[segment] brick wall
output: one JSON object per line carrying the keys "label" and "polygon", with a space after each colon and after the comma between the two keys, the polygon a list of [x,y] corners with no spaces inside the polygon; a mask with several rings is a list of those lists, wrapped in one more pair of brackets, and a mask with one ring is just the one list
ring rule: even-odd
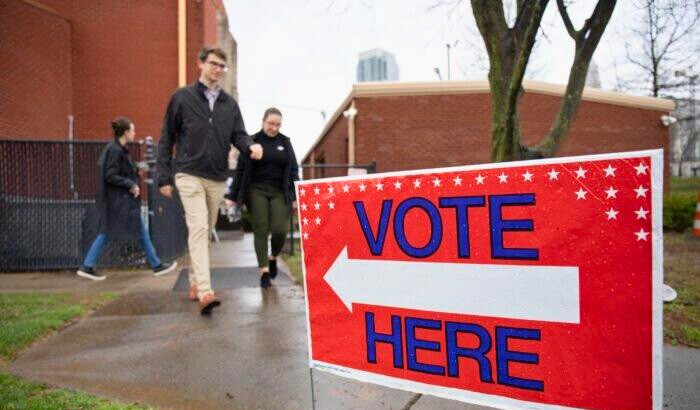
{"label": "brick wall", "polygon": [[[348,123],[346,117],[340,116],[330,128],[327,133],[327,137],[320,142],[315,151],[316,155],[316,163],[319,163],[322,159],[325,164],[347,164],[348,160],[347,140],[348,136]],[[319,178],[337,176],[347,175],[347,169],[319,169],[315,170],[315,178]],[[309,169],[305,169],[303,175],[305,179],[311,178],[312,174]],[[301,160],[302,156],[298,154],[298,159]]]}
{"label": "brick wall", "polygon": [[0,139],[66,139],[68,134],[68,116],[71,112],[72,101],[71,88],[71,64],[70,25],[68,21],[60,16],[18,0],[2,0],[0,4],[0,82]]}
{"label": "brick wall", "polygon": [[[159,138],[164,110],[171,95],[178,86],[177,0],[114,0],[106,1],[84,0],[37,0],[32,2],[54,11],[65,19],[58,18],[21,0],[2,0],[0,4],[0,28],[2,35],[2,77],[14,78],[12,82],[4,78],[1,89],[11,97],[0,99],[0,104],[19,105],[28,89],[37,95],[40,91],[51,98],[26,99],[31,111],[10,115],[0,108],[0,138],[37,138],[45,133],[48,138],[64,139],[67,134],[66,116],[71,112],[75,119],[75,137],[80,140],[111,139],[110,120],[119,115],[127,116],[135,122],[138,139],[150,135]],[[201,0],[187,0],[187,81],[192,83],[198,76],[197,53],[205,39],[205,12],[215,13],[215,8]],[[24,44],[33,44],[37,54],[18,57]],[[46,71],[32,76],[27,76],[26,71],[39,69]],[[32,129],[19,128],[20,123],[35,123]],[[207,24],[207,29],[215,32],[216,27]],[[46,108],[37,101],[49,101]],[[12,121],[11,127],[3,124]],[[24,62],[30,57],[30,65]]]}
{"label": "brick wall", "polygon": [[[355,102],[358,113],[356,119],[356,162],[369,163],[376,159],[378,172],[475,164],[490,162],[490,95],[484,93],[435,95],[376,97],[357,97]],[[668,129],[663,127],[659,119],[663,113],[659,111],[592,102],[582,101],[578,115],[568,138],[558,153],[559,156],[566,156],[662,148],[668,153]],[[560,97],[532,93],[524,94],[520,112],[523,141],[529,145],[542,138],[548,131],[561,101]],[[341,116],[315,150],[317,154],[323,149],[327,159],[334,150],[334,158],[347,152],[343,146],[347,132],[345,119]]]}

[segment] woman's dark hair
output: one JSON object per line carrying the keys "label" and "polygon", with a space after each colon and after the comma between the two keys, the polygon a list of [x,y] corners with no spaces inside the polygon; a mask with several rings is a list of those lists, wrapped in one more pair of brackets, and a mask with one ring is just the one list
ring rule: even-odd
{"label": "woman's dark hair", "polygon": [[130,129],[132,125],[132,121],[125,117],[118,117],[111,121],[111,126],[113,130],[114,134],[114,138],[117,139],[122,136],[123,136],[126,131]]}
{"label": "woman's dark hair", "polygon": [[274,107],[269,107],[271,108],[266,109],[264,113],[263,120],[264,121],[266,120],[269,115],[278,115],[282,118],[282,114],[280,110]]}

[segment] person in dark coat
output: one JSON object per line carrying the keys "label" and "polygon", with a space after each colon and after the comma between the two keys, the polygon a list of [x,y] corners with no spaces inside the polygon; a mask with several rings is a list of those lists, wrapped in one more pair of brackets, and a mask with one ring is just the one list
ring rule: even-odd
{"label": "person in dark coat", "polygon": [[140,195],[138,170],[130,156],[126,144],[135,140],[135,126],[128,118],[120,117],[113,120],[111,124],[114,134],[114,141],[108,144],[102,152],[98,161],[99,175],[99,184],[96,205],[99,219],[98,223],[99,233],[90,248],[81,267],[77,272],[78,276],[94,280],[104,280],[105,276],[96,272],[95,267],[108,240],[127,240],[140,238],[147,260],[157,277],[173,270],[177,266],[177,262],[164,263],[158,258],[147,229],[141,218],[139,194]]}
{"label": "person in dark coat", "polygon": [[185,214],[185,220],[188,230],[188,247],[190,262],[188,299],[199,304],[201,314],[208,315],[222,303],[212,289],[209,239],[214,231],[229,172],[227,160],[231,145],[235,146],[243,156],[259,159],[264,155],[260,144],[254,144],[246,131],[240,108],[236,100],[221,87],[228,68],[226,53],[220,48],[205,46],[199,51],[197,64],[201,74],[194,83],[179,89],[173,94],[167,107],[157,154],[158,192],[170,199],[176,186]]}
{"label": "person in dark coat", "polygon": [[[262,159],[256,160],[241,156],[237,164],[230,192],[225,196],[227,208],[245,203],[251,214],[251,221],[254,234],[254,245],[260,272],[260,285],[264,288],[271,286],[271,280],[277,276],[277,266],[276,259],[283,247],[289,225],[290,207],[296,208],[294,181],[299,180],[297,160],[290,139],[279,132],[282,121],[282,114],[277,108],[270,108],[265,111],[261,130],[253,136],[253,142],[261,145],[265,154]],[[271,251],[268,256],[268,240],[270,236]]]}

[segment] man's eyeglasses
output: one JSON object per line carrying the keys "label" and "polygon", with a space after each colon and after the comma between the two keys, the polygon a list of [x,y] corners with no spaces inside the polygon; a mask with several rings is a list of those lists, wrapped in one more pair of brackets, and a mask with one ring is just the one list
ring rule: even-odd
{"label": "man's eyeglasses", "polygon": [[219,69],[225,72],[227,72],[229,68],[226,64],[222,64],[214,61],[208,61],[205,63],[207,63],[213,66],[214,67]]}

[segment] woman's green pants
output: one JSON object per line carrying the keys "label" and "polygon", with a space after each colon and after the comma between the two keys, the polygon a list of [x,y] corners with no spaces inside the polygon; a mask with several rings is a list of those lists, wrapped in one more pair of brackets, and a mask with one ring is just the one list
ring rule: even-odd
{"label": "woman's green pants", "polygon": [[267,267],[269,263],[268,258],[268,238],[271,233],[271,254],[276,257],[281,251],[285,241],[288,227],[290,212],[290,206],[286,204],[284,194],[282,190],[267,184],[251,184],[248,193],[252,227],[254,234],[254,246],[259,267]]}

